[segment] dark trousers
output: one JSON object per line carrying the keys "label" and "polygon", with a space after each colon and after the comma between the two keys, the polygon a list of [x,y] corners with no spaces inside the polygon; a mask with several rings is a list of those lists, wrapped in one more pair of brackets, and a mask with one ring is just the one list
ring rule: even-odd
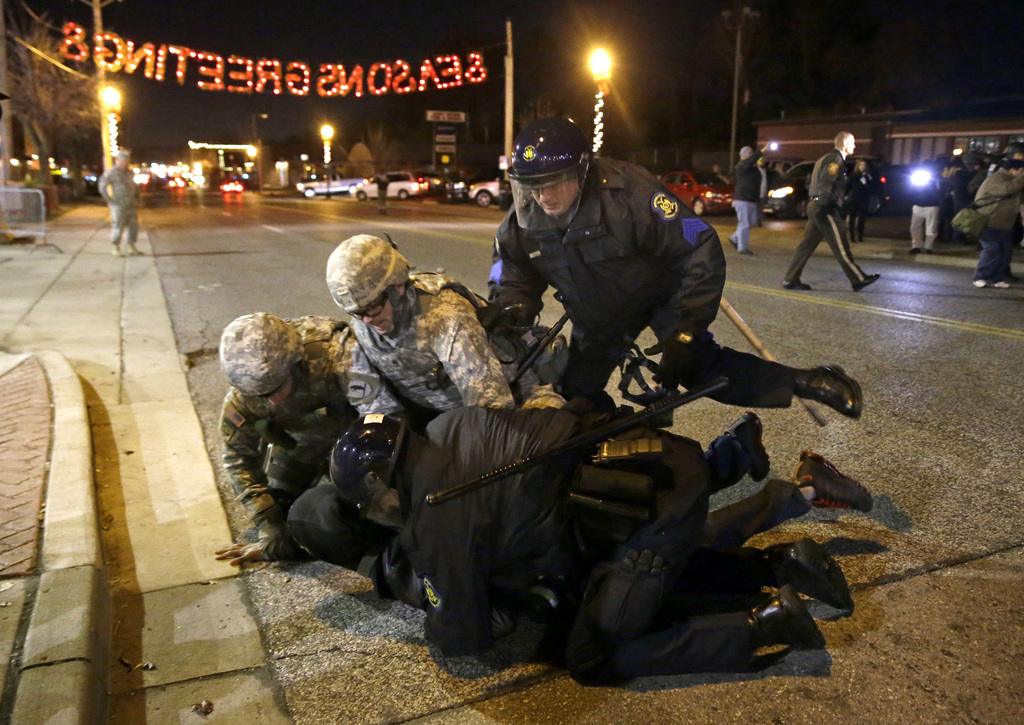
{"label": "dark trousers", "polygon": [[[778,408],[791,406],[795,383],[795,369],[719,345],[709,332],[704,338],[693,343],[701,347],[696,366],[683,377],[683,385],[688,388],[697,387],[721,375],[729,379],[729,387],[709,397],[725,404],[748,407]],[[604,390],[611,375],[629,352],[631,344],[640,331],[631,336],[626,335],[616,338],[574,331],[571,338],[567,367],[562,382],[562,395],[568,400],[581,397],[596,401],[606,397]]]}
{"label": "dark trousers", "polygon": [[850,242],[864,241],[864,232],[867,214],[867,204],[853,206],[847,218],[847,223]]}
{"label": "dark trousers", "polygon": [[1012,231],[990,228],[986,228],[981,232],[979,240],[982,248],[977,268],[973,280],[982,280],[991,283],[1007,280],[1007,274],[1010,270],[1012,259],[1014,239]]}
{"label": "dark trousers", "polygon": [[837,212],[828,208],[823,208],[818,200],[812,200],[808,206],[808,219],[805,235],[796,250],[785,276],[785,283],[799,283],[804,267],[822,240],[826,241],[836,259],[852,284],[863,281],[866,275],[854,261],[845,232],[845,228]]}

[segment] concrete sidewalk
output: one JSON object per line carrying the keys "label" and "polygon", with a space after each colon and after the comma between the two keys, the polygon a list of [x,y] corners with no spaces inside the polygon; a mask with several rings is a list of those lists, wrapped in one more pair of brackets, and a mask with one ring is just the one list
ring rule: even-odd
{"label": "concrete sidewalk", "polygon": [[[13,414],[0,419],[0,468],[18,473],[0,483],[18,490],[0,503],[0,567],[6,566],[0,585],[0,674],[4,679],[0,716],[15,723],[174,722],[191,717],[192,705],[206,699],[216,704],[208,720],[254,724],[292,722],[268,669],[267,659],[235,569],[213,560],[212,552],[231,538],[185,378],[146,234],[139,244],[147,256],[123,259],[110,256],[104,208],[83,206],[54,221],[48,238],[58,249],[18,244],[0,245],[0,407]],[[910,256],[905,243],[875,239],[852,247],[858,259],[884,258],[919,263],[974,267],[978,253],[967,247],[940,246],[933,255]],[[754,253],[788,254],[792,238],[768,239],[762,230],[755,230]],[[731,231],[722,219],[722,239]]]}
{"label": "concrete sidewalk", "polygon": [[[0,406],[16,405],[53,413],[45,454],[32,460],[39,482],[31,518],[39,521],[37,529],[20,522],[20,536],[39,536],[39,561],[24,564],[18,577],[2,580],[0,638],[9,657],[0,718],[11,716],[13,723],[138,723],[188,715],[193,704],[208,699],[231,713],[232,722],[287,722],[274,701],[256,625],[249,614],[235,569],[213,559],[213,551],[232,540],[176,346],[146,234],[138,245],[148,256],[120,259],[109,254],[105,208],[82,206],[55,221],[48,236],[55,248],[16,244],[0,245],[0,268],[4,289],[0,309]],[[6,468],[24,448],[25,423],[15,416],[10,436],[1,428],[0,467]],[[12,523],[5,496],[4,525]]]}

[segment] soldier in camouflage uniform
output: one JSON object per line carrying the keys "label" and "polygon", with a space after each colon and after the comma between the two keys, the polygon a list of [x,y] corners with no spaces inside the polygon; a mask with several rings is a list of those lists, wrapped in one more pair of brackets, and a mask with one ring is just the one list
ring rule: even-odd
{"label": "soldier in camouflage uniform", "polygon": [[383,407],[398,408],[375,375],[357,372],[368,369],[350,328],[335,319],[314,316],[283,320],[265,312],[240,317],[227,326],[221,338],[220,356],[222,368],[232,385],[224,400],[220,429],[223,440],[222,460],[232,486],[256,527],[259,539],[257,544],[235,544],[217,552],[217,558],[240,564],[249,561],[293,559],[300,553],[287,530],[286,519],[291,502],[325,474],[331,447],[359,413],[365,413],[379,395]]}
{"label": "soldier in camouflage uniform", "polygon": [[120,242],[125,230],[128,232],[128,256],[141,255],[136,246],[138,234],[138,218],[135,204],[136,196],[136,186],[133,173],[128,167],[130,155],[126,149],[122,149],[115,158],[115,165],[102,174],[98,183],[99,193],[108,205],[112,223],[112,255],[121,257]]}
{"label": "soldier in camouflage uniform", "polygon": [[[352,329],[370,363],[393,387],[404,408],[415,418],[465,406],[500,408],[522,403],[527,407],[560,407],[565,401],[548,385],[540,385],[536,377],[525,377],[513,392],[505,376],[515,375],[516,352],[508,340],[489,339],[477,318],[473,293],[450,278],[440,274],[410,274],[408,261],[387,241],[368,235],[359,235],[343,241],[332,254],[327,265],[327,283],[335,302],[353,316]],[[372,411],[386,413],[384,400],[377,402]]]}

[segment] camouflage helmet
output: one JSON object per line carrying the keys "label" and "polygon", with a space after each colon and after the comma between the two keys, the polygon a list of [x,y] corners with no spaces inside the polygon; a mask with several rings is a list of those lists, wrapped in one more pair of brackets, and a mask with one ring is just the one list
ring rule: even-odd
{"label": "camouflage helmet", "polygon": [[351,237],[340,243],[328,259],[326,279],[332,297],[340,307],[352,314],[373,304],[388,287],[405,283],[409,278],[409,262],[389,242],[374,236],[362,234]]}
{"label": "camouflage helmet", "polygon": [[237,318],[226,327],[221,337],[220,358],[222,370],[233,386],[245,395],[256,396],[265,396],[280,388],[289,378],[293,366],[304,357],[302,337],[293,327],[280,318],[267,313],[260,312]]}

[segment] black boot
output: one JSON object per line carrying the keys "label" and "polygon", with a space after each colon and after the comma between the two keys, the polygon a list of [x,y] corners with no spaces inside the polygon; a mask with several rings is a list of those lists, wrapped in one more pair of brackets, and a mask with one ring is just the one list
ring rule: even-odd
{"label": "black boot", "polygon": [[845,416],[855,419],[860,417],[862,409],[862,392],[859,384],[845,373],[842,368],[836,365],[828,365],[806,370],[796,370],[794,392],[797,397],[814,400],[829,406]]}
{"label": "black boot", "polygon": [[775,545],[764,550],[779,585],[790,584],[800,593],[828,604],[833,607],[852,613],[854,604],[846,579],[839,565],[825,550],[821,545],[809,538],[805,538],[792,543]]}
{"label": "black boot", "polygon": [[796,486],[813,486],[816,492],[811,502],[819,507],[850,508],[865,512],[870,511],[873,505],[872,494],[863,484],[843,474],[832,464],[821,455],[810,451],[802,451],[795,477]]}
{"label": "black boot", "polygon": [[777,594],[764,604],[750,612],[750,621],[754,636],[755,648],[777,645],[787,645],[797,649],[820,649],[825,647],[825,639],[792,586],[787,584],[779,589]]}
{"label": "black boot", "polygon": [[762,443],[762,425],[760,419],[755,413],[748,411],[733,423],[724,433],[737,439],[750,460],[750,467],[749,474],[754,481],[761,481],[768,475],[770,468],[770,459]]}

